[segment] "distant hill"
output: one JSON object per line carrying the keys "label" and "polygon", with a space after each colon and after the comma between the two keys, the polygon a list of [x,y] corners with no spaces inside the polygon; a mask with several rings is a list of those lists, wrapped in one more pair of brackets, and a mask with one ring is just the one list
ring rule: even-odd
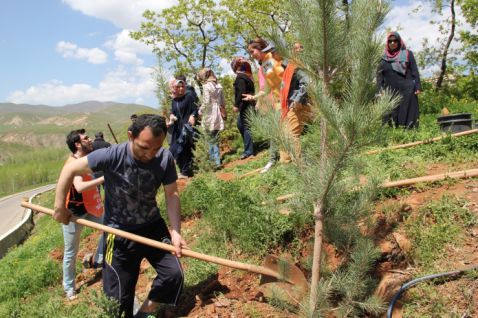
{"label": "distant hill", "polygon": [[144,105],[109,102],[88,101],[82,103],[66,105],[61,107],[55,107],[44,105],[36,105],[5,103],[0,103],[0,147],[3,152],[0,156],[0,162],[15,155],[16,150],[21,151],[43,147],[65,147],[65,136],[72,129],[85,128],[88,134],[93,138],[95,132],[102,131],[107,141],[114,143],[114,139],[109,130],[107,124],[109,123],[120,142],[126,140],[126,130],[130,123],[131,114],[152,113],[157,113],[158,110]]}

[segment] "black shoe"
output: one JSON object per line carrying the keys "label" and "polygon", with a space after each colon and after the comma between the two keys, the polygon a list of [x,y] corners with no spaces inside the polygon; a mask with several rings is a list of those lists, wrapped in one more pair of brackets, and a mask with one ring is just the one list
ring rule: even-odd
{"label": "black shoe", "polygon": [[240,160],[243,160],[251,156],[251,155],[246,154],[242,154],[240,158]]}

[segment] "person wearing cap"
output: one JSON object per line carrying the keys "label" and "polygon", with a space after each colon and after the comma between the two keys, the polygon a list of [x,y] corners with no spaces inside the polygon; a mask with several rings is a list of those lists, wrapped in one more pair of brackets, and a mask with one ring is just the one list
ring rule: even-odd
{"label": "person wearing cap", "polygon": [[111,146],[112,145],[108,142],[104,140],[104,136],[102,131],[95,133],[95,139],[93,142],[93,150],[101,149],[102,148],[107,148]]}
{"label": "person wearing cap", "polygon": [[235,57],[231,63],[231,68],[236,75],[234,83],[234,102],[233,111],[239,113],[237,121],[237,127],[243,139],[244,150],[240,158],[242,160],[254,155],[253,137],[250,130],[250,126],[248,117],[249,113],[255,111],[255,101],[253,100],[247,101],[243,99],[243,95],[254,95],[255,91],[254,83],[252,77],[251,65],[247,60],[242,57]]}

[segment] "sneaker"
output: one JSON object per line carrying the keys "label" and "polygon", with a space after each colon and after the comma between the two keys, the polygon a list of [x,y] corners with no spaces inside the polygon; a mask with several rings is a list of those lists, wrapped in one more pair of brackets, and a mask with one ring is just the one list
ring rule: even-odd
{"label": "sneaker", "polygon": [[244,154],[243,154],[240,156],[240,160],[242,160],[246,159],[252,155]]}
{"label": "sneaker", "polygon": [[66,296],[69,301],[73,301],[73,300],[77,299],[78,296],[77,295],[75,291],[73,290],[69,290],[67,291],[66,292]]}
{"label": "sneaker", "polygon": [[260,172],[261,173],[265,173],[269,171],[275,163],[275,161],[269,161]]}
{"label": "sneaker", "polygon": [[178,179],[188,179],[188,176],[184,175],[180,173],[178,175]]}

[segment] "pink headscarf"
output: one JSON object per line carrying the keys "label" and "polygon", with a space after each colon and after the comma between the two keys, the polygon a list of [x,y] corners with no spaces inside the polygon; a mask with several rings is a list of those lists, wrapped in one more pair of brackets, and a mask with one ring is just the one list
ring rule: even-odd
{"label": "pink headscarf", "polygon": [[[392,69],[400,74],[405,75],[408,67],[409,59],[409,50],[407,50],[404,42],[400,36],[398,32],[390,32],[387,36],[387,40],[382,59],[390,63],[391,63]],[[391,50],[388,42],[391,36],[393,36],[397,39],[399,44],[396,50],[394,51]]]}

